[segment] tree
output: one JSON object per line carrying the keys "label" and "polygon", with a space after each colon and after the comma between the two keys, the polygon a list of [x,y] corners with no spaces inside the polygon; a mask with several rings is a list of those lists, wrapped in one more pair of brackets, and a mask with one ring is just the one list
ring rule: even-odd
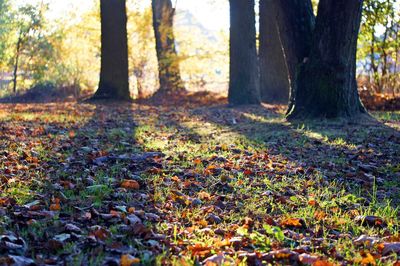
{"label": "tree", "polygon": [[180,92],[185,90],[183,82],[181,78],[180,72],[179,59],[176,51],[175,40],[173,25],[175,10],[172,5],[171,0],[152,0],[153,22],[153,26],[156,42],[156,48],[158,63],[160,90],[159,88],[159,93],[166,93],[170,94],[176,92]]}
{"label": "tree", "polygon": [[289,105],[294,102],[294,99],[296,87],[296,74],[298,66],[309,56],[310,49],[315,22],[315,16],[313,12],[312,4],[310,0],[272,0],[271,8],[275,14],[280,39],[284,52],[288,73],[290,88],[290,98]]}
{"label": "tree", "polygon": [[16,94],[17,90],[17,85],[19,68],[20,64],[20,58],[23,54],[23,52],[34,46],[33,43],[36,36],[36,40],[40,40],[40,32],[43,26],[43,22],[44,18],[41,8],[31,5],[27,5],[19,8],[13,19],[17,33],[17,40],[15,44],[15,48],[13,64],[13,93]]}
{"label": "tree", "polygon": [[125,0],[100,0],[101,26],[101,61],[100,80],[98,89],[92,99],[130,100],[128,62],[127,28],[127,24],[126,5]]}
{"label": "tree", "polygon": [[284,50],[282,45],[277,22],[276,19],[276,13],[274,9],[274,0],[262,0],[259,7],[260,11],[259,55],[260,73],[260,90],[261,98],[264,102],[273,103],[287,103],[289,98],[290,84]]}
{"label": "tree", "polygon": [[0,26],[1,24],[0,31],[0,63],[4,63],[4,62],[6,58],[7,42],[9,35],[11,31],[11,27],[10,26],[6,26],[11,24],[12,19],[10,15],[11,11],[10,10],[10,5],[8,0],[0,0]]}
{"label": "tree", "polygon": [[399,77],[397,69],[399,49],[399,35],[400,15],[399,10],[396,6],[396,0],[386,0],[382,1],[370,0],[365,0],[359,41],[360,43],[358,51],[359,60],[363,63],[364,69],[364,73],[368,75],[369,80],[369,84],[376,92],[381,93],[392,91],[395,95],[395,90],[399,85],[398,81]]}
{"label": "tree", "polygon": [[[150,7],[143,10],[135,5],[134,5],[129,8],[128,17],[129,22],[128,27],[128,42],[132,43],[138,49],[129,49],[130,77],[135,76],[136,86],[135,95],[137,99],[146,98],[146,85],[150,80],[149,76],[152,74],[157,72],[157,60],[155,57],[155,41],[152,23],[152,11]],[[152,88],[156,87],[152,84],[148,85]]]}
{"label": "tree", "polygon": [[254,0],[230,0],[230,74],[228,98],[230,104],[234,105],[251,104],[260,104],[259,81],[259,72],[257,55],[256,42],[255,13],[254,8],[255,4]]}
{"label": "tree", "polygon": [[357,42],[361,19],[362,9],[362,0],[320,0],[318,8],[318,14],[311,44],[309,56],[300,67],[297,77],[295,94],[288,115],[288,119],[307,118],[336,118],[341,117],[348,118],[357,116],[365,112],[358,95],[356,79],[355,80]]}

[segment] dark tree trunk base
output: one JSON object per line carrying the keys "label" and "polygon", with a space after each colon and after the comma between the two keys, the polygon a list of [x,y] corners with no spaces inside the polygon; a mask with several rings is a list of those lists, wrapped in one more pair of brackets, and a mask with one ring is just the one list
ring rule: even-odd
{"label": "dark tree trunk base", "polygon": [[351,117],[337,117],[333,119],[329,119],[321,117],[311,117],[300,114],[298,116],[294,115],[289,117],[287,117],[287,122],[288,121],[293,124],[297,124],[301,125],[310,123],[311,124],[318,124],[318,122],[324,123],[322,124],[325,125],[332,123],[332,125],[342,124],[357,125],[365,125],[363,126],[371,125],[375,125],[379,124],[379,121],[378,121],[372,116],[368,113],[360,113]]}
{"label": "dark tree trunk base", "polygon": [[[351,70],[343,66],[335,66],[324,64],[323,62],[311,59],[310,61],[303,64],[299,67],[297,85],[302,91],[296,91],[295,100],[288,111],[287,117],[289,120],[294,119],[330,119],[341,118],[350,119],[367,113],[359,98],[356,82],[351,74]],[[342,69],[346,69],[343,71],[338,71]]]}
{"label": "dark tree trunk base", "polygon": [[103,102],[101,101],[108,102],[112,101],[119,102],[133,102],[133,99],[129,97],[120,97],[113,95],[96,93],[93,96],[83,101],[88,102]]}

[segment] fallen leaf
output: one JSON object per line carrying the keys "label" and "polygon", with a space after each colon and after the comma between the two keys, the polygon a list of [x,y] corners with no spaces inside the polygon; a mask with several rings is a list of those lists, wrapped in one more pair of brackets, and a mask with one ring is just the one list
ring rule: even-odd
{"label": "fallen leaf", "polygon": [[370,253],[366,253],[364,257],[363,257],[361,261],[361,265],[376,265],[376,262],[374,258]]}
{"label": "fallen leaf", "polygon": [[280,222],[281,226],[286,227],[294,227],[298,228],[305,227],[305,223],[304,220],[297,218],[288,218]]}
{"label": "fallen leaf", "polygon": [[120,266],[131,266],[133,264],[138,264],[140,263],[140,259],[138,258],[136,258],[128,254],[124,254],[126,255],[122,255],[121,258],[120,262]]}
{"label": "fallen leaf", "polygon": [[89,235],[95,236],[97,239],[104,240],[108,238],[110,234],[106,229],[96,226],[95,225],[95,230],[90,233]]}
{"label": "fallen leaf", "polygon": [[387,255],[393,253],[400,253],[400,242],[395,242],[391,243],[383,243],[382,255],[386,256]]}
{"label": "fallen leaf", "polygon": [[355,221],[360,224],[366,226],[364,225],[373,226],[380,226],[378,227],[386,226],[386,222],[380,217],[376,216],[364,216],[358,215],[360,216],[355,217]]}
{"label": "fallen leaf", "polygon": [[303,253],[299,255],[299,261],[304,264],[313,264],[317,261],[318,261],[319,256],[315,256]]}
{"label": "fallen leaf", "polygon": [[139,183],[135,180],[125,180],[121,183],[121,187],[127,189],[136,190],[140,189],[140,187]]}
{"label": "fallen leaf", "polygon": [[188,250],[191,251],[193,256],[205,256],[211,253],[212,248],[211,246],[207,246],[197,243],[196,244],[188,247]]}
{"label": "fallen leaf", "polygon": [[328,261],[323,260],[319,260],[317,261],[312,265],[315,266],[334,266],[334,264]]}
{"label": "fallen leaf", "polygon": [[365,235],[361,235],[360,237],[355,240],[354,239],[354,244],[357,245],[364,245],[368,247],[371,247],[380,240],[378,239],[380,238],[367,236]]}
{"label": "fallen leaf", "polygon": [[211,199],[211,195],[209,193],[202,191],[198,193],[198,197],[202,200],[209,200]]}
{"label": "fallen leaf", "polygon": [[76,132],[72,130],[71,131],[70,130],[68,134],[69,138],[74,138],[76,136]]}

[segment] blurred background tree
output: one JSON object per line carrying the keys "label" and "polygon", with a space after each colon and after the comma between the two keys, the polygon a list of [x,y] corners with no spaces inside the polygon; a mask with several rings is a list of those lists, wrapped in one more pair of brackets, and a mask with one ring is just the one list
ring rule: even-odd
{"label": "blurred background tree", "polygon": [[400,15],[399,4],[397,0],[365,0],[364,5],[363,19],[359,43],[358,57],[360,72],[360,80],[365,88],[369,88],[372,92],[381,93],[390,93],[394,95],[400,92],[399,58],[400,38]]}
{"label": "blurred background tree", "polygon": [[[0,0],[0,96],[13,95],[13,75],[18,54],[17,83],[17,92],[24,92],[30,89],[50,84],[52,88],[64,91],[77,98],[92,93],[98,84],[100,68],[100,16],[98,0],[71,0],[62,5],[63,9],[55,10],[60,0]],[[172,1],[176,11],[174,27],[176,38],[176,46],[182,79],[187,90],[192,91],[206,90],[224,94],[227,93],[229,62],[229,24],[218,30],[209,27],[204,14],[200,16],[197,12],[205,12],[197,6],[207,6],[208,12],[225,12],[229,19],[229,9],[228,0],[191,1],[196,8],[188,9],[188,0],[182,1]],[[395,0],[365,0],[358,52],[358,75],[360,87],[367,93],[383,93],[391,96],[400,94],[400,43],[399,39],[400,21],[400,3]],[[159,86],[154,34],[152,27],[151,0],[127,0],[130,79],[131,94],[135,98],[142,98],[152,95]],[[313,9],[317,12],[318,0],[313,0]],[[21,47],[17,49],[19,38]]]}

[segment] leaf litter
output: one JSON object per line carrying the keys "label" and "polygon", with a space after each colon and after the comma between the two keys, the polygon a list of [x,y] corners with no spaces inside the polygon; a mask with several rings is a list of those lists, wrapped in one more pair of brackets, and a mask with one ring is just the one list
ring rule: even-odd
{"label": "leaf litter", "polygon": [[0,264],[11,265],[112,265],[169,264],[238,265],[288,264],[307,265],[396,265],[400,249],[398,200],[400,179],[398,120],[366,125],[324,123],[308,125],[286,123],[275,107],[268,106],[231,109],[220,106],[206,107],[185,107],[133,105],[69,104],[2,105],[0,116],[0,179],[1,183],[0,194]]}

